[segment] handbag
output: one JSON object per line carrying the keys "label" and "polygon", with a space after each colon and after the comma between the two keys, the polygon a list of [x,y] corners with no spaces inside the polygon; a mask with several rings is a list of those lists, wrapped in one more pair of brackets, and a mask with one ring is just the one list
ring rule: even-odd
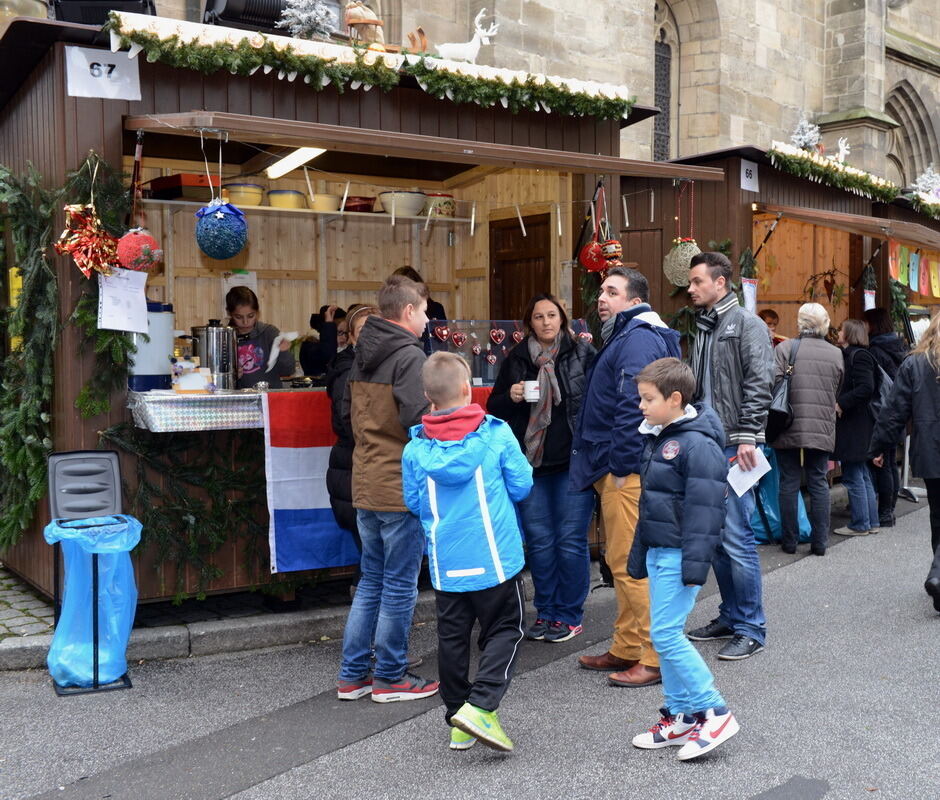
{"label": "handbag", "polygon": [[774,385],[771,403],[769,408],[765,434],[767,443],[771,443],[775,440],[793,424],[793,413],[789,398],[791,378],[794,370],[794,366],[801,339],[797,338],[793,340],[787,366],[783,374]]}

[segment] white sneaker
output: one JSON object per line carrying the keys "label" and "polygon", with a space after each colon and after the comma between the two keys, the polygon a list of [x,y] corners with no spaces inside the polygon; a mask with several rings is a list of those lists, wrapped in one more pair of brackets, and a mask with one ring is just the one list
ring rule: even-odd
{"label": "white sneaker", "polygon": [[708,752],[736,734],[739,730],[739,725],[731,712],[725,707],[708,709],[703,715],[697,715],[698,722],[694,730],[690,732],[687,743],[682,747],[677,756],[679,760],[690,760]]}
{"label": "white sneaker", "polygon": [[632,739],[632,743],[635,747],[643,749],[657,749],[672,746],[681,746],[686,744],[690,735],[697,725],[697,721],[694,716],[682,714],[675,716],[669,715],[667,708],[660,709],[661,719],[647,731],[636,736]]}
{"label": "white sneaker", "polygon": [[868,530],[857,530],[847,526],[833,530],[835,531],[833,533],[844,536],[862,536],[869,535],[870,531]]}

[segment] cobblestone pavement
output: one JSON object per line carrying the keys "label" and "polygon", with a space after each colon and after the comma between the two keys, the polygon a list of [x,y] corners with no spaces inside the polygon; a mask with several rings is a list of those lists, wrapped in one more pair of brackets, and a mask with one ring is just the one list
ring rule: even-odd
{"label": "cobblestone pavement", "polygon": [[14,575],[0,565],[0,640],[13,636],[22,636],[51,633],[53,629],[53,606],[37,592],[22,582]]}

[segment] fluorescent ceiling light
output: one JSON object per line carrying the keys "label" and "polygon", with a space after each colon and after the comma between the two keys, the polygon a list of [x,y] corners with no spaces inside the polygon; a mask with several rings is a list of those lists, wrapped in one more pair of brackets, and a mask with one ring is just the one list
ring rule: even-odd
{"label": "fluorescent ceiling light", "polygon": [[277,179],[326,152],[325,148],[302,147],[297,149],[267,168],[266,173],[269,179]]}

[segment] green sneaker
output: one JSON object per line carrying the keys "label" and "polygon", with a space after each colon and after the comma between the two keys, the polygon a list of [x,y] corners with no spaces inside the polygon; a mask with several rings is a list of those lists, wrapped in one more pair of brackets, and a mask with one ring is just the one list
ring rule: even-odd
{"label": "green sneaker", "polygon": [[497,713],[486,711],[466,702],[451,718],[451,724],[478,739],[485,745],[494,749],[506,752],[512,751],[513,744],[501,727]]}
{"label": "green sneaker", "polygon": [[467,750],[476,743],[477,739],[473,736],[456,727],[451,727],[450,744],[450,749],[455,750]]}

